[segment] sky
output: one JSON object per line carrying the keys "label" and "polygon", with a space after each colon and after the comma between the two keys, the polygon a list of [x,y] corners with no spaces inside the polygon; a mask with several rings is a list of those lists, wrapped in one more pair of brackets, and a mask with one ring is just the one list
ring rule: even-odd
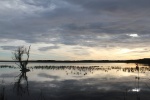
{"label": "sky", "polygon": [[27,47],[31,45],[30,55],[30,59],[33,60],[39,59],[44,60],[48,59],[51,60],[103,60],[115,60],[134,59],[149,58],[150,56],[150,14],[150,0],[0,0],[0,60],[12,60],[12,52],[19,46],[23,46]]}

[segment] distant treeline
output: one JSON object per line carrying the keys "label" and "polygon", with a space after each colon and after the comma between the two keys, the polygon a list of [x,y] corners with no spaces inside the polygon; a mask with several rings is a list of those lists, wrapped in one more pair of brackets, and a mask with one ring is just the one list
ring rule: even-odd
{"label": "distant treeline", "polygon": [[[36,62],[51,63],[137,63],[146,64],[150,64],[150,58],[144,58],[144,59],[130,60],[29,60],[29,62]],[[1,60],[0,62],[17,62],[15,61],[11,61]]]}

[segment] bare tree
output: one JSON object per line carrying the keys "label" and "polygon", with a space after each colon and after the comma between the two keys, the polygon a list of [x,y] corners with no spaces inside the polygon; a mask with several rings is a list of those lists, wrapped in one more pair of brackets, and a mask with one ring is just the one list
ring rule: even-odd
{"label": "bare tree", "polygon": [[[22,46],[18,47],[13,53],[13,60],[15,60],[17,65],[21,68],[22,71],[26,71],[27,70],[26,66],[27,66],[30,54],[30,52],[29,54],[30,50],[31,44],[28,49],[26,47]],[[18,62],[18,63],[17,64],[17,62]]]}

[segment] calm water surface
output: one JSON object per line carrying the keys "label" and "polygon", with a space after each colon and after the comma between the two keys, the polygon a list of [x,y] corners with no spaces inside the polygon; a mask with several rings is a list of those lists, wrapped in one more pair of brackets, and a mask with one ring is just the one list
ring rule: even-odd
{"label": "calm water surface", "polygon": [[19,68],[13,63],[1,63],[0,72],[0,95],[6,97],[2,100],[150,100],[150,67],[145,65],[139,65],[139,70],[137,69],[135,64],[117,63],[29,63],[28,67],[30,71],[26,73],[21,73]]}

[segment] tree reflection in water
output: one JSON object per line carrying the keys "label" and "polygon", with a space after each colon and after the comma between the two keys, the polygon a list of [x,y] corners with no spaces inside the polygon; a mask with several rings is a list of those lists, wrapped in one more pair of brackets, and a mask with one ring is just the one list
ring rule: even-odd
{"label": "tree reflection in water", "polygon": [[26,75],[27,71],[23,71],[16,77],[18,78],[16,82],[14,84],[13,90],[18,94],[16,95],[22,96],[22,95],[27,93],[29,96],[28,83],[28,77]]}
{"label": "tree reflection in water", "polygon": [[2,84],[0,95],[0,100],[7,100],[7,97],[5,91],[4,81],[3,79],[1,84]]}

